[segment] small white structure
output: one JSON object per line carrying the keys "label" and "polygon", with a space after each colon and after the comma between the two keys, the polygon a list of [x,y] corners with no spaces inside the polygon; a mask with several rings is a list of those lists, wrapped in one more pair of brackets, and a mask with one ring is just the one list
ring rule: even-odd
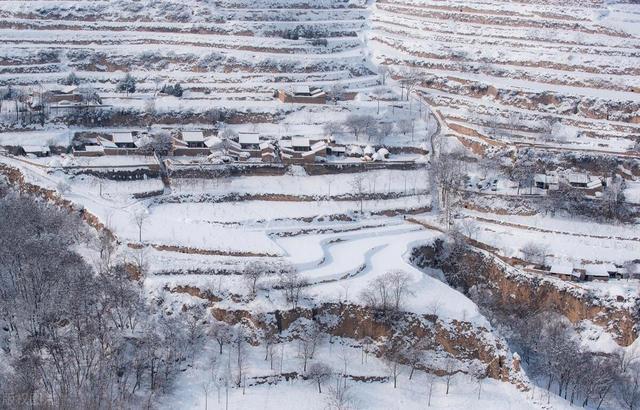
{"label": "small white structure", "polygon": [[570,172],[566,174],[567,183],[568,182],[572,187],[587,188],[588,186],[589,181],[589,177],[587,174],[574,172]]}
{"label": "small white structure", "polygon": [[112,135],[112,140],[115,145],[119,148],[135,148],[134,137],[133,132],[113,132]]}
{"label": "small white structure", "polygon": [[202,131],[182,131],[182,140],[186,143],[188,147],[193,148],[201,148],[205,147],[205,141],[204,136]]}
{"label": "small white structure", "polygon": [[291,148],[295,151],[308,151],[311,149],[310,142],[308,138],[300,137],[292,137],[291,142]]}
{"label": "small white structure", "polygon": [[239,133],[238,139],[238,143],[239,143],[242,149],[251,150],[255,150],[259,149],[260,141],[260,135],[257,133]]}

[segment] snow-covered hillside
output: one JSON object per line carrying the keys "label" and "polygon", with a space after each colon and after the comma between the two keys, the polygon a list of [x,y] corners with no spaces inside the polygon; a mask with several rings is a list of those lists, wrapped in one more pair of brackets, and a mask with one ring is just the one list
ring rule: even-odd
{"label": "snow-covered hillside", "polygon": [[640,407],[640,5],[637,1],[581,0],[108,0],[4,0],[0,2],[0,409],[96,408],[221,409],[563,409],[581,405],[591,410]]}

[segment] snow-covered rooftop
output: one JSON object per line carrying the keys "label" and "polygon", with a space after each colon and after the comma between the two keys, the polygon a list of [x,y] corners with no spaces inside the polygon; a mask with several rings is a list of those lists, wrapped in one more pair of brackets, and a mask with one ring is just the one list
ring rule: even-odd
{"label": "snow-covered rooftop", "polygon": [[112,134],[112,139],[114,143],[132,143],[134,142],[134,138],[132,133],[130,132],[115,132],[113,133]]}
{"label": "snow-covered rooftop", "polygon": [[257,133],[240,133],[239,136],[239,143],[242,144],[259,144],[260,140],[260,135]]}
{"label": "snow-covered rooftop", "polygon": [[187,142],[197,143],[204,142],[204,136],[202,131],[182,131],[182,139]]}

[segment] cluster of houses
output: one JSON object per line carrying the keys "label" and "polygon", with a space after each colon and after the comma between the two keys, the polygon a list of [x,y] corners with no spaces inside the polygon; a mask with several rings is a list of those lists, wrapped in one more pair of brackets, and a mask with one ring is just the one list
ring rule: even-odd
{"label": "cluster of houses", "polygon": [[[247,161],[269,163],[281,162],[286,165],[325,162],[328,156],[358,158],[363,161],[382,161],[389,158],[390,152],[385,148],[374,149],[372,146],[346,145],[336,143],[334,138],[310,138],[299,136],[285,137],[279,140],[262,138],[260,134],[244,132],[229,138],[220,137],[214,134],[206,136],[204,131],[183,131],[172,134],[169,155],[176,156],[205,156],[227,162],[234,161],[243,162]],[[153,140],[153,136],[145,132],[115,132],[108,135],[83,137],[80,144],[74,144],[73,155],[80,157],[91,157],[107,155],[135,155],[143,153],[148,154],[150,150],[144,150]]]}
{"label": "cluster of houses", "polygon": [[586,173],[577,172],[570,170],[563,171],[552,171],[542,174],[534,174],[534,186],[539,189],[552,191],[560,189],[560,185],[563,181],[570,186],[587,190],[592,191],[592,194],[602,191],[604,184],[604,180],[600,177],[590,175]]}
{"label": "cluster of houses", "polygon": [[572,264],[560,263],[552,265],[547,273],[552,276],[557,277],[563,280],[576,282],[583,281],[607,281],[610,279],[621,279],[623,275],[620,269],[615,265],[610,263],[598,264],[592,264],[584,265],[579,268],[574,267]]}

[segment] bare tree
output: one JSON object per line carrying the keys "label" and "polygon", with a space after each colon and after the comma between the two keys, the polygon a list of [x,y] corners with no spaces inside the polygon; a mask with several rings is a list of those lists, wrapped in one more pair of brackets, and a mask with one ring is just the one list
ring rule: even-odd
{"label": "bare tree", "polygon": [[323,338],[323,334],[320,328],[315,322],[312,322],[301,329],[299,336],[299,352],[303,362],[303,372],[307,372],[307,365],[309,360],[313,358],[317,347]]}
{"label": "bare tree", "polygon": [[327,395],[326,402],[326,408],[329,410],[351,410],[355,408],[355,398],[353,395],[349,386],[341,382],[342,377],[336,374],[336,382],[335,386],[331,386]]}
{"label": "bare tree", "polygon": [[412,380],[414,373],[418,366],[422,364],[424,357],[425,350],[429,349],[429,341],[425,338],[421,338],[418,342],[411,344],[403,349],[401,353],[402,358],[405,363],[410,366],[409,380]]}
{"label": "bare tree", "polygon": [[386,83],[387,77],[389,77],[391,73],[391,71],[389,67],[385,65],[381,65],[378,69],[378,73],[381,77],[382,81],[382,85],[385,85]]}
{"label": "bare tree", "polygon": [[310,365],[306,375],[307,379],[314,381],[317,385],[319,394],[323,393],[322,392],[322,383],[326,382],[331,376],[333,372],[331,367],[323,363],[315,362]]}
{"label": "bare tree", "polygon": [[401,347],[392,343],[391,341],[387,341],[382,348],[382,361],[390,376],[393,381],[393,385],[394,389],[397,388],[397,384],[399,375],[403,372],[403,367],[400,362],[403,360]]}
{"label": "bare tree", "polygon": [[532,242],[528,242],[522,247],[521,251],[524,260],[530,263],[540,266],[544,266],[546,262],[547,249],[545,245]]}
{"label": "bare tree", "polygon": [[364,212],[363,211],[363,204],[365,192],[366,191],[365,184],[365,176],[361,173],[355,173],[350,181],[350,185],[359,202],[360,208],[360,213]]}
{"label": "bare tree", "polygon": [[358,140],[361,133],[365,132],[376,124],[375,118],[369,115],[350,114],[344,121],[344,126],[351,131]]}
{"label": "bare tree", "polygon": [[246,360],[247,360],[247,340],[246,332],[243,326],[239,324],[235,329],[232,340],[234,352],[236,356],[236,365],[234,378],[236,387],[240,387],[244,379],[247,366]]}
{"label": "bare tree", "polygon": [[344,98],[344,94],[345,90],[343,85],[339,83],[334,83],[331,88],[330,92],[335,104]]}
{"label": "bare tree", "polygon": [[396,126],[399,132],[400,132],[404,135],[405,135],[412,132],[414,128],[414,123],[415,122],[410,119],[401,119],[396,122]]}
{"label": "bare tree", "polygon": [[448,395],[450,390],[450,386],[451,386],[455,376],[456,372],[455,364],[455,360],[451,358],[448,358],[445,363],[444,376],[446,384],[446,393],[444,394]]}
{"label": "bare tree", "polygon": [[431,400],[436,378],[435,374],[429,372],[425,372],[425,378],[428,390],[427,397],[428,395],[428,407],[432,406],[431,405]]}
{"label": "bare tree", "polygon": [[149,216],[149,215],[146,209],[142,209],[135,212],[133,217],[135,223],[138,228],[139,232],[139,242],[142,242],[142,233],[143,227],[145,222]]}
{"label": "bare tree", "polygon": [[277,286],[284,291],[285,297],[288,303],[290,303],[294,309],[297,308],[300,300],[303,295],[303,290],[309,284],[306,280],[300,276],[299,272],[294,269],[285,269],[279,273]]}
{"label": "bare tree", "polygon": [[634,410],[640,407],[640,366],[630,366],[617,385],[617,400],[621,407],[630,410]]}
{"label": "bare tree", "polygon": [[415,67],[411,67],[403,70],[398,73],[401,78],[400,82],[404,92],[406,88],[406,95],[405,99],[409,102],[410,94],[423,79],[423,75],[421,71]]}
{"label": "bare tree", "polygon": [[265,276],[266,271],[266,267],[261,263],[256,261],[252,261],[246,265],[243,271],[243,276],[251,295],[256,295],[256,287],[258,280]]}
{"label": "bare tree", "polygon": [[209,335],[215,339],[219,346],[219,354],[221,355],[223,352],[223,346],[231,342],[233,338],[233,330],[231,326],[224,322],[220,321],[214,319],[210,326],[209,331]]}
{"label": "bare tree", "polygon": [[434,195],[433,202],[434,208],[439,208],[443,211],[445,220],[447,227],[451,226],[453,212],[457,204],[458,195],[465,177],[460,160],[454,154],[448,154],[442,153],[437,157],[432,160],[431,170],[432,184],[437,190],[433,191]]}
{"label": "bare tree", "polygon": [[471,239],[477,240],[478,233],[480,232],[480,228],[476,222],[472,218],[468,218],[461,221],[460,227],[465,236]]}
{"label": "bare tree", "polygon": [[377,102],[377,115],[381,114],[380,113],[380,102],[384,97],[386,95],[386,91],[384,88],[378,87],[379,88],[375,88],[372,92],[373,99]]}
{"label": "bare tree", "polygon": [[331,121],[326,123],[323,127],[323,132],[324,130],[325,135],[331,137],[338,133],[342,131],[342,125],[339,123],[335,121]]}

